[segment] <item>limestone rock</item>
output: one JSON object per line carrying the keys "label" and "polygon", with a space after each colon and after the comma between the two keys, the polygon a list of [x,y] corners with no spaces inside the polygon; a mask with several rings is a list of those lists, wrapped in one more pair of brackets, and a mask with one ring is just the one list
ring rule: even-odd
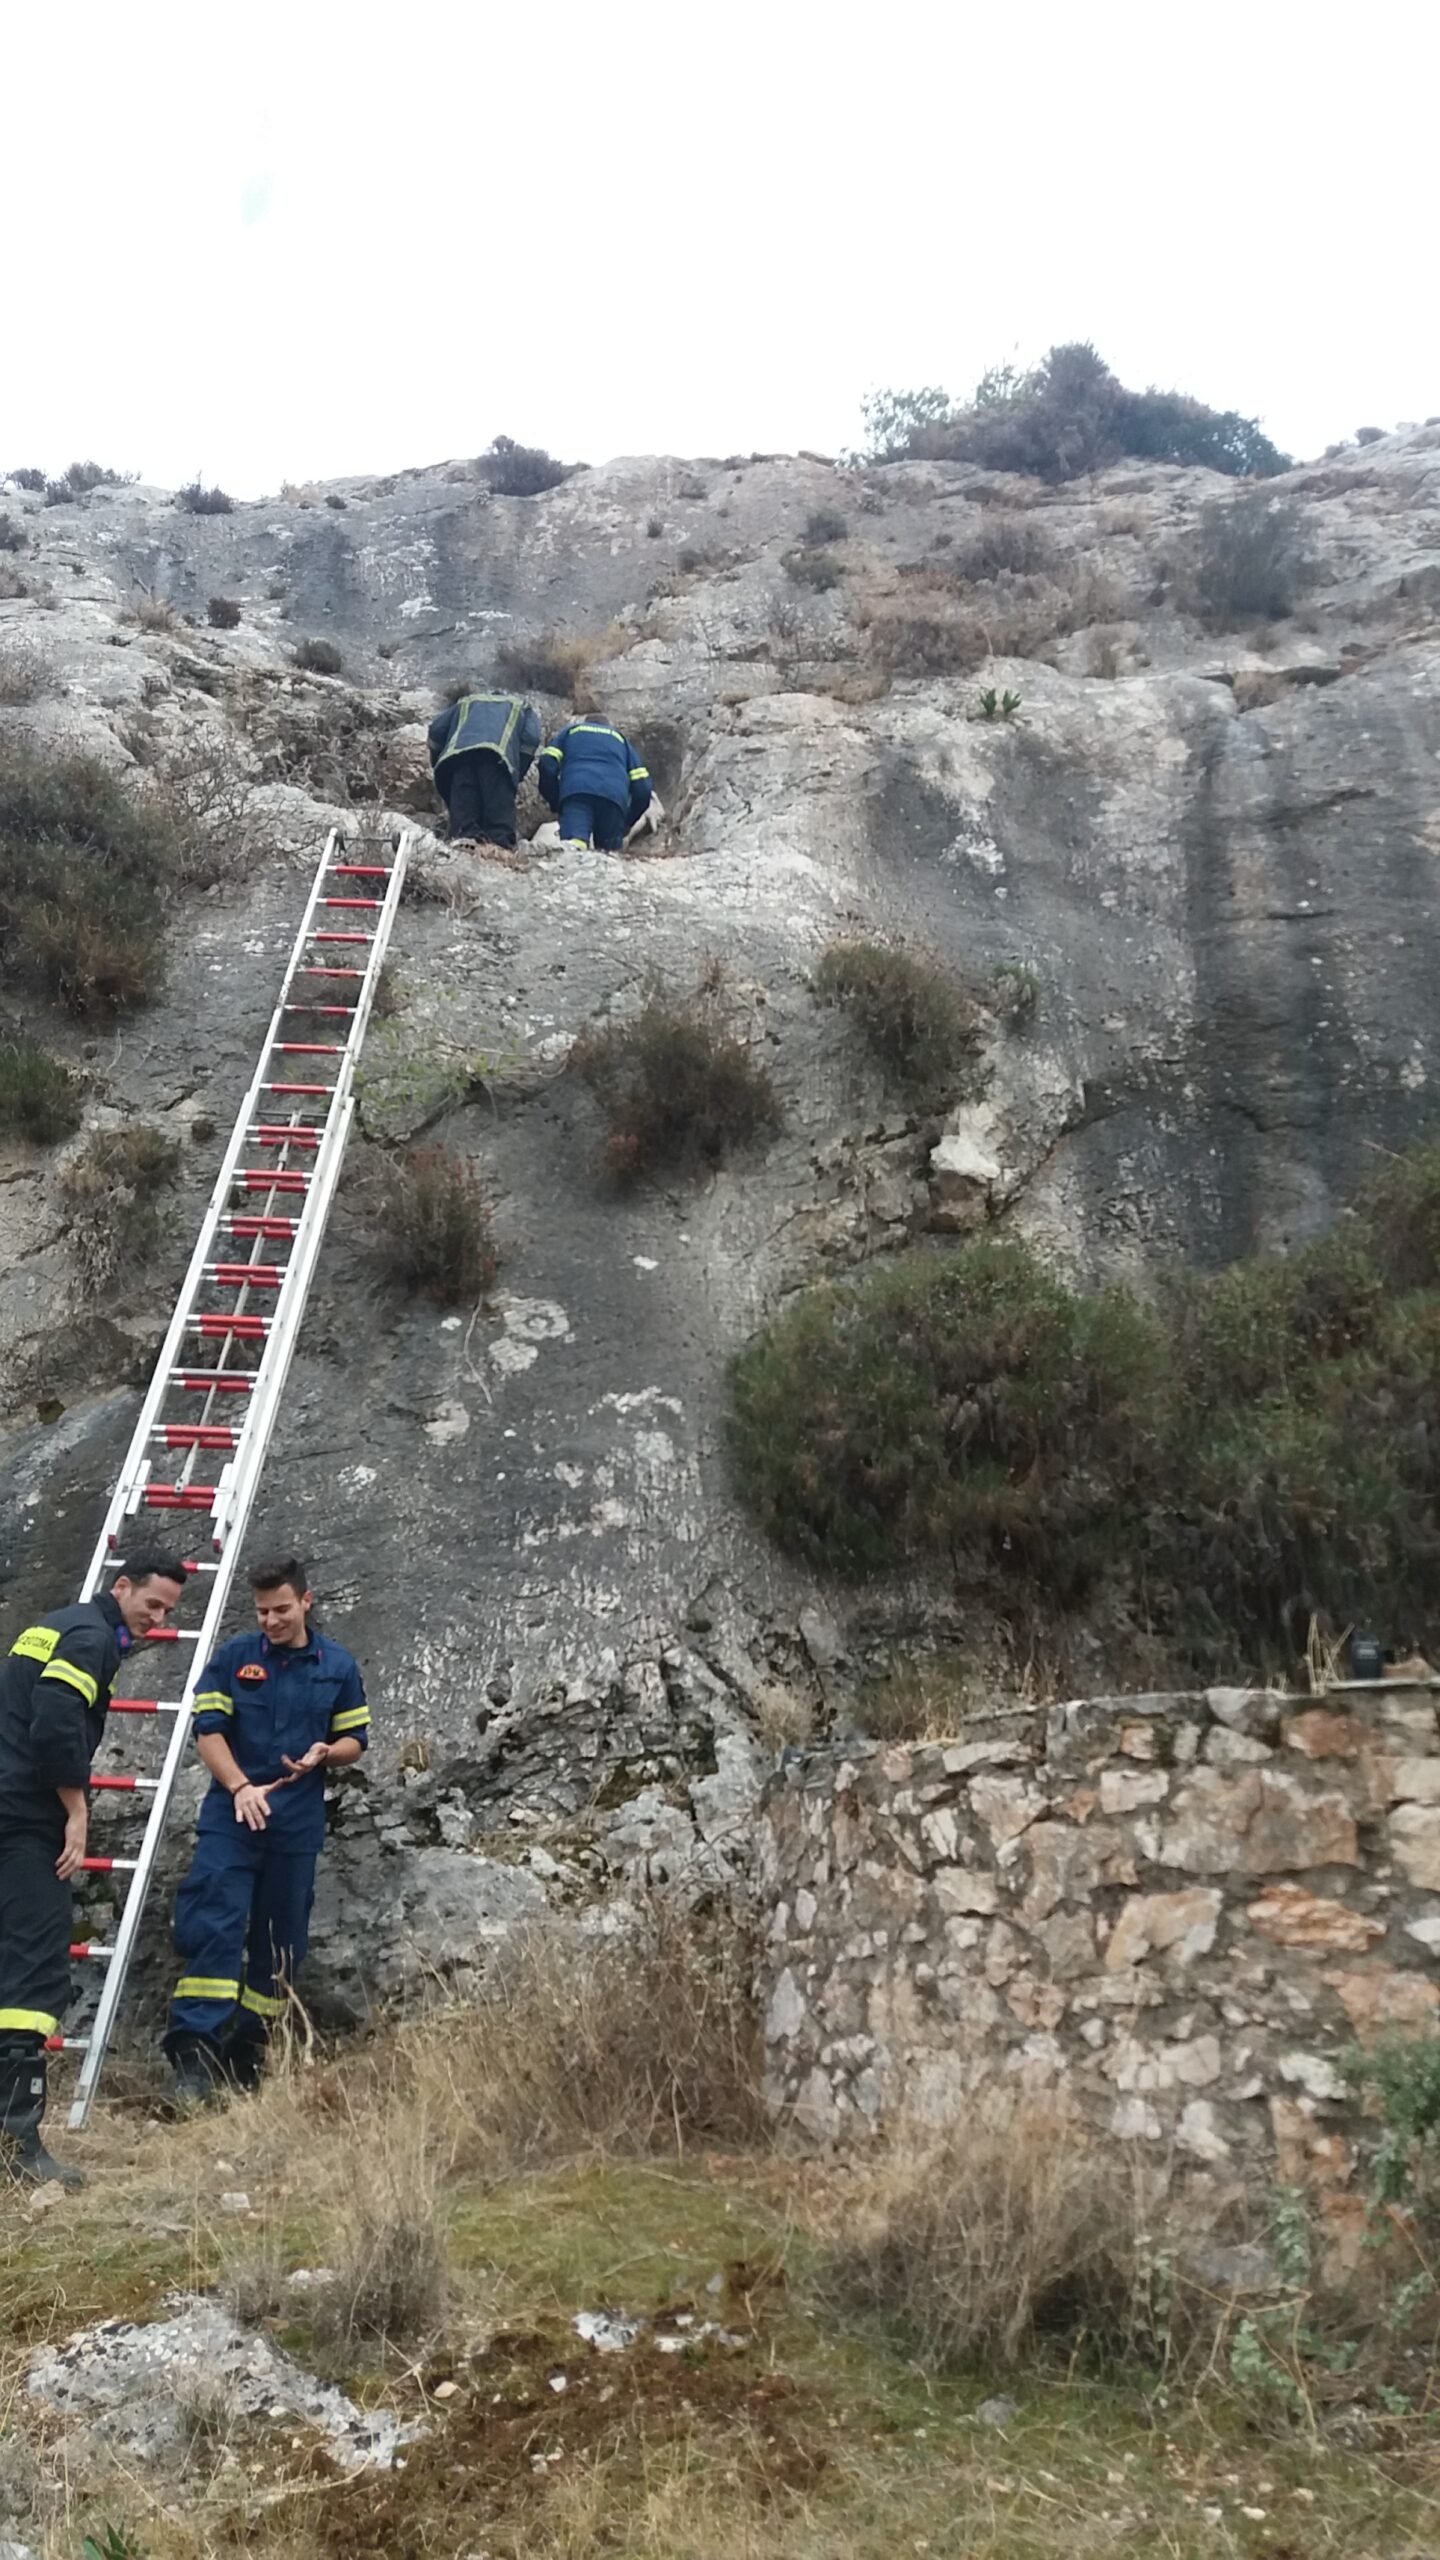
{"label": "limestone rock", "polygon": [[1427,1890],[1440,1890],[1440,1807],[1418,1804],[1401,1804],[1389,1817],[1387,1828],[1394,1855],[1411,1884]]}
{"label": "limestone rock", "polygon": [[1347,1802],[1337,1794],[1311,1792],[1287,1773],[1273,1766],[1232,1777],[1203,1767],[1190,1774],[1176,1794],[1172,1820],[1165,1828],[1159,1851],[1161,1862],[1200,1873],[1262,1874],[1322,1866],[1358,1864],[1356,1826]]}
{"label": "limestone rock", "polygon": [[1125,1903],[1105,1948],[1105,1967],[1111,1973],[1142,1962],[1153,1953],[1167,1954],[1178,1967],[1186,1967],[1213,1947],[1223,1900],[1218,1889],[1197,1887],[1170,1894],[1136,1895]]}
{"label": "limestone rock", "polygon": [[1323,1948],[1335,1952],[1362,1953],[1385,1934],[1385,1923],[1330,1897],[1316,1896],[1298,1885],[1278,1881],[1245,1907],[1249,1925],[1279,1945]]}
{"label": "limestone rock", "polygon": [[1372,1738],[1369,1729],[1355,1716],[1318,1707],[1305,1710],[1285,1721],[1283,1730],[1286,1744],[1312,1758],[1356,1759]]}
{"label": "limestone rock", "polygon": [[1325,1979],[1338,1995],[1361,2042],[1368,2041],[1390,2029],[1426,2030],[1432,2027],[1440,2007],[1440,1988],[1427,1976],[1375,1964],[1362,1970],[1327,1972]]}

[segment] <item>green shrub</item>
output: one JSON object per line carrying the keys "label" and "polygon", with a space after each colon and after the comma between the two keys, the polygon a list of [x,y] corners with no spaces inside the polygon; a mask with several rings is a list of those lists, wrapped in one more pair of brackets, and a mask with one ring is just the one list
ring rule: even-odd
{"label": "green shrub", "polygon": [[539,494],[559,485],[571,476],[575,467],[561,463],[544,449],[526,446],[507,436],[496,436],[477,466],[494,494],[523,497]]}
{"label": "green shrub", "polygon": [[[83,500],[96,488],[125,486],[134,480],[135,475],[120,473],[91,461],[77,461],[71,463],[58,479],[43,481],[43,496],[48,506]],[[29,474],[21,476],[21,486],[34,486]]]}
{"label": "green shrub", "polygon": [[0,645],[0,707],[22,707],[38,699],[47,689],[52,673],[49,662],[30,640],[18,638]]}
{"label": "green shrub", "polygon": [[[814,1563],[861,1576],[931,1557],[1036,1621],[1102,1582],[1112,1606],[1171,1645],[1176,1662],[1208,1678],[1256,1677],[1292,1667],[1313,1616],[1334,1627],[1365,1621],[1388,1631],[1402,1652],[1423,1639],[1440,1605],[1440,1284],[1423,1228],[1440,1198],[1436,1149],[1395,1164],[1352,1220],[1288,1257],[1264,1256],[1174,1282],[1151,1310],[1118,1291],[1094,1298],[1069,1291],[1018,1245],[989,1238],[908,1257],[796,1301],[749,1345],[733,1369],[734,1447],[743,1490],[771,1533]],[[1404,1203],[1418,1204],[1415,1240],[1403,1223]]]}
{"label": "green shrub", "polygon": [[837,507],[821,506],[811,511],[807,517],[803,535],[805,545],[818,547],[846,540],[849,528],[845,517]]}
{"label": "green shrub", "polygon": [[962,578],[971,582],[991,582],[1006,574],[1035,575],[1053,571],[1059,558],[1053,536],[1030,516],[1014,509],[987,509],[981,526],[961,544],[950,567]]}
{"label": "green shrub", "polygon": [[366,1183],[376,1256],[385,1277],[399,1287],[446,1305],[472,1305],[493,1285],[500,1259],[492,1233],[490,1199],[475,1163],[443,1144],[429,1144],[386,1159]]}
{"label": "green shrub", "polygon": [[232,497],[218,486],[205,487],[198,475],[195,480],[176,491],[174,503],[180,510],[199,515],[215,515],[233,512],[235,503]]}
{"label": "green shrub", "polygon": [[0,551],[16,552],[26,548],[29,538],[25,528],[6,512],[0,512]]}
{"label": "green shrub", "polygon": [[14,977],[84,1017],[145,1003],[157,992],[163,972],[164,927],[171,898],[197,871],[202,851],[196,828],[176,799],[162,786],[132,792],[106,765],[82,756],[53,757],[14,739],[0,746],[0,952]]}
{"label": "green shrub", "polygon": [[207,606],[207,619],[211,627],[228,630],[238,627],[242,618],[242,609],[240,603],[233,599],[217,595],[209,598]]}
{"label": "green shrub", "polygon": [[977,705],[979,716],[984,722],[1008,722],[1014,720],[1021,710],[1022,696],[1013,690],[988,687],[980,692]]}
{"label": "green shrub", "polygon": [[330,641],[311,637],[299,642],[291,653],[291,663],[299,670],[333,677],[343,674],[343,657],[337,646]]}
{"label": "green shrub", "polygon": [[822,1000],[840,1005],[851,1015],[871,1049],[896,1082],[919,1099],[953,1099],[974,1086],[974,1063],[984,1041],[983,1015],[954,977],[927,956],[878,941],[832,943],[820,956],[813,987]]}
{"label": "green shrub", "polygon": [[1231,475],[1267,476],[1290,466],[1251,418],[1214,410],[1188,396],[1152,388],[1142,392],[1126,390],[1090,343],[1074,342],[1054,346],[1031,372],[999,366],[984,377],[967,405],[952,414],[896,416],[891,430],[898,441],[877,458],[892,458],[895,451],[933,458],[968,461],[991,469],[1060,483],[1128,457],[1208,468]]}
{"label": "green shrub", "polygon": [[72,1134],[81,1120],[80,1089],[74,1076],[62,1062],[34,1041],[22,1035],[0,1043],[0,1131],[39,1145],[52,1144]]}
{"label": "green shrub", "polygon": [[8,475],[20,489],[33,494],[43,493],[46,486],[46,475],[41,469],[34,467],[27,467],[16,470]]}
{"label": "green shrub", "polygon": [[953,404],[948,393],[935,385],[908,391],[882,390],[866,395],[860,404],[866,439],[859,453],[849,460],[879,463],[905,458],[914,450],[917,437],[929,427],[944,425],[951,416]]}
{"label": "green shrub", "polygon": [[783,563],[787,577],[797,584],[817,592],[828,592],[840,584],[844,574],[841,564],[826,551],[792,550],[784,555]]}
{"label": "green shrub", "polygon": [[1404,2037],[1391,2033],[1369,2048],[1358,2048],[1345,2057],[1344,2067],[1351,2086],[1376,2099],[1384,2131],[1374,2164],[1373,2199],[1380,2206],[1414,2203],[1422,2167],[1431,2169],[1440,2143],[1440,2034]]}
{"label": "green shrub", "polygon": [[732,1444],[742,1487],[761,1521],[783,1543],[816,1565],[860,1576],[937,1555],[966,1562],[973,1571],[1023,1574],[1076,1597],[1089,1588],[1108,1553],[1107,1529],[1127,1497],[1148,1394],[1158,1392],[1160,1341],[1150,1318],[1119,1293],[1081,1300],[1044,1272],[1023,1246],[986,1239],[943,1254],[919,1250],[877,1267],[858,1284],[831,1284],[812,1291],[782,1314],[739,1355],[732,1368]]}
{"label": "green shrub", "polygon": [[158,1244],[161,1226],[159,1192],[176,1178],[182,1150],[152,1125],[143,1125],[95,1133],[63,1173],[59,1187],[67,1218],[67,1242],[76,1264],[82,1295],[92,1297],[141,1265]]}
{"label": "green shrub", "polygon": [[[551,631],[498,643],[493,656],[494,681],[501,686],[552,694],[564,700],[573,700],[592,662],[595,652],[594,642],[580,635]],[[460,690],[481,689],[467,684]]]}
{"label": "green shrub", "polygon": [[1288,615],[1316,573],[1306,540],[1304,520],[1298,508],[1257,491],[1204,507],[1190,570],[1196,606],[1202,618],[1213,627],[1225,628],[1238,619],[1278,619]]}
{"label": "green shrub", "polygon": [[717,973],[711,972],[691,994],[679,995],[653,983],[637,1015],[628,1020],[604,1025],[580,1037],[571,1051],[571,1064],[597,1098],[607,1125],[603,1169],[622,1185],[659,1169],[689,1175],[717,1165],[736,1149],[760,1139],[779,1123],[778,1105],[770,1078],[728,1026]]}

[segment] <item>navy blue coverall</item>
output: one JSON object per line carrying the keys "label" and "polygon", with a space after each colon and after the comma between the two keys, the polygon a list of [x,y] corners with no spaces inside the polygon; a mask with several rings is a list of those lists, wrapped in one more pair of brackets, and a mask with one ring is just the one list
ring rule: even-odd
{"label": "navy blue coverall", "polygon": [[653,787],[647,769],[625,736],[604,721],[580,718],[568,723],[540,753],[536,777],[546,805],[558,812],[562,840],[619,851],[627,834],[649,806]]}
{"label": "navy blue coverall", "polygon": [[[258,2048],[286,2005],[285,1993],[306,1953],[317,1857],[324,1840],[325,1769],[320,1766],[270,1795],[268,1827],[256,1833],[237,1821],[229,1790],[216,1779],[201,1806],[194,1859],[176,1898],[175,1945],[183,1967],[172,2002],[165,2048],[169,2054],[196,2042],[231,2057],[240,2047]],[[195,1733],[222,1733],[246,1778],[258,1785],[285,1778],[284,1757],[297,1761],[314,1742],[354,1737],[366,1748],[370,1714],[358,1665],[343,1647],[314,1629],[300,1648],[276,1647],[259,1631],[237,1636],[222,1646],[201,1675],[195,1699]]]}
{"label": "navy blue coverall", "polygon": [[463,694],[429,724],[428,745],[435,786],[448,811],[453,837],[487,841],[510,849],[516,842],[515,814],[517,789],[528,771],[543,732],[535,708],[518,696],[500,693]]}

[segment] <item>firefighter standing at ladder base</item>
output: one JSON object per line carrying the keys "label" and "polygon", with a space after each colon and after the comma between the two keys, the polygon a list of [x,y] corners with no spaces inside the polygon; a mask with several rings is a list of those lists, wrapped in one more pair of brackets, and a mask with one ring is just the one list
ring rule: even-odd
{"label": "firefighter standing at ladder base", "polygon": [[285,2012],[288,1988],[306,1952],[317,1858],[325,1837],[325,1771],[356,1761],[367,1744],[370,1716],[359,1668],[347,1650],[309,1625],[313,1600],[304,1566],[293,1557],[257,1563],[250,1576],[259,1629],[225,1642],[200,1676],[194,1701],[197,1748],[213,1782],[201,1808],[194,1859],[176,1900],[175,1944],[182,1963],[164,2043],[183,2101],[214,2098],[224,2080],[245,2089],[257,2083],[270,2027]]}
{"label": "firefighter standing at ladder base", "polygon": [[435,786],[450,816],[451,842],[460,847],[486,841],[508,850],[516,845],[516,794],[532,763],[543,732],[535,709],[518,695],[462,689],[428,726],[428,746]]}
{"label": "firefighter standing at ladder base", "polygon": [[22,1631],[0,1663],[0,2168],[16,2179],[80,2186],[82,2175],[53,2161],[39,2136],[46,2103],[45,2042],[56,2033],[70,1997],[71,1884],[86,1854],[90,1764],[102,1737],[113,1684],[126,1651],[164,1624],[181,1598],[186,1568],[171,1556],[145,1553],[119,1568],[107,1593],[56,1611]]}
{"label": "firefighter standing at ladder base", "polygon": [[558,813],[562,844],[608,851],[621,851],[626,836],[651,804],[652,785],[648,770],[623,734],[597,716],[578,718],[568,723],[542,751],[537,766],[538,787],[548,806]]}

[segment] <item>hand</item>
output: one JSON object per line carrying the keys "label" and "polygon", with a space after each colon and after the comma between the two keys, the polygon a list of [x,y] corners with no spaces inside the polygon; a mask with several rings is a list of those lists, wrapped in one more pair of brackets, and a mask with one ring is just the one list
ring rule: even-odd
{"label": "hand", "polygon": [[330,1758],[330,1744],[322,1740],[312,1744],[298,1761],[282,1753],[283,1764],[292,1777],[299,1777],[316,1768],[327,1766]]}
{"label": "hand", "polygon": [[267,1826],[270,1810],[268,1788],[254,1785],[248,1781],[231,1793],[237,1822],[255,1832],[263,1831]]}
{"label": "hand", "polygon": [[88,1810],[83,1801],[78,1810],[67,1812],[62,1851],[56,1862],[56,1874],[61,1881],[68,1881],[79,1871],[86,1852],[88,1828]]}

